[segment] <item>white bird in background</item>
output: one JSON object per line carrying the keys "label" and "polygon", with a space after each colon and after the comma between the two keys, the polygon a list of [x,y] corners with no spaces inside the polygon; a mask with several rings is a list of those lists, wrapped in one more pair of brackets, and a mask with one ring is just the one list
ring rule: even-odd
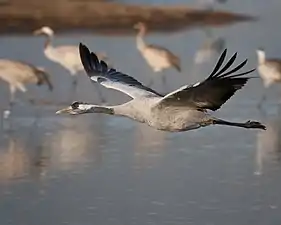
{"label": "white bird in background", "polygon": [[[34,31],[34,35],[46,35],[47,39],[44,45],[44,53],[46,57],[50,60],[59,64],[70,72],[71,75],[73,76],[77,75],[78,72],[83,71],[83,66],[80,59],[79,53],[78,46],[71,45],[55,46],[57,47],[52,46],[52,41],[54,37],[54,32],[51,28],[47,26],[43,26],[43,27]],[[99,53],[98,56],[100,60],[106,60],[107,58],[106,53]],[[77,77],[73,77],[73,86],[74,92],[75,92],[77,84]],[[97,86],[97,91],[99,96],[102,101],[104,101],[104,98],[102,96],[100,89]]]}
{"label": "white bird in background", "polygon": [[97,113],[124,116],[146,124],[159,130],[175,132],[185,131],[216,124],[248,128],[267,129],[261,123],[253,121],[248,121],[244,123],[231,122],[219,119],[211,115],[207,110],[218,110],[234,93],[245,85],[249,78],[242,76],[254,71],[254,69],[243,73],[234,74],[246,64],[246,60],[231,70],[227,71],[234,62],[237,54],[234,54],[228,62],[222,67],[223,62],[226,56],[226,49],[222,54],[213,71],[207,79],[190,86],[186,85],[164,96],[145,86],[132,77],[117,71],[113,68],[109,69],[106,63],[98,60],[97,56],[84,45],[80,43],[80,56],[86,72],[92,81],[96,82],[106,87],[120,91],[130,96],[132,100],[123,104],[114,106],[95,105],[79,102],[74,102],[68,107],[57,112],[57,114],[64,113],[72,114]]}
{"label": "white bird in background", "polygon": [[[35,84],[40,85],[45,84],[48,86],[49,90],[53,90],[53,86],[49,77],[49,76],[44,69],[40,67],[36,67],[30,64],[24,63],[19,61],[4,59],[0,59],[0,78],[9,84],[10,92],[10,109],[11,109],[14,103],[16,90],[19,90],[26,93],[26,89],[25,84]],[[9,115],[10,111],[11,110],[9,110],[5,112]]]}
{"label": "white bird in background", "polygon": [[[271,86],[272,84],[277,83],[281,84],[281,59],[266,59],[266,55],[264,50],[261,48],[260,47],[257,51],[258,63],[258,70],[259,74],[263,81],[264,87],[267,88]],[[264,92],[261,100],[259,103],[259,107],[261,107],[262,103],[265,101],[266,97],[266,93]]]}
{"label": "white bird in background", "polygon": [[[137,48],[154,72],[161,72],[166,69],[170,68],[174,68],[179,72],[181,71],[180,60],[177,56],[167,49],[156,45],[146,44],[143,39],[146,33],[147,29],[144,23],[140,22],[135,25],[134,24],[134,28],[139,30],[139,32],[136,37],[136,40]],[[166,85],[165,75],[162,75],[162,79],[163,85]],[[153,84],[153,79],[152,79],[149,86]]]}

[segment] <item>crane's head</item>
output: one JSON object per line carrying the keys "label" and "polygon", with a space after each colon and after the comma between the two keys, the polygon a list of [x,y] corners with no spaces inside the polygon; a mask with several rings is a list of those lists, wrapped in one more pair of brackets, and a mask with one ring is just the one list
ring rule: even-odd
{"label": "crane's head", "polygon": [[87,113],[91,112],[91,110],[93,107],[93,106],[87,103],[85,103],[76,101],[71,104],[71,105],[56,112],[56,114],[68,114],[75,115]]}
{"label": "crane's head", "polygon": [[40,67],[36,67],[35,72],[37,79],[37,85],[41,85],[46,84],[48,87],[51,92],[53,90],[53,86],[51,81],[50,79],[50,75],[46,72],[44,68]]}
{"label": "crane's head", "polygon": [[74,115],[90,113],[97,113],[112,114],[110,115],[114,114],[114,110],[112,107],[108,106],[94,105],[92,104],[75,101],[70,106],[60,110],[55,113],[58,114],[69,114]]}
{"label": "crane's head", "polygon": [[139,22],[137,23],[132,27],[135,29],[139,30],[143,32],[146,32],[146,26],[143,22]]}
{"label": "crane's head", "polygon": [[45,26],[41,27],[41,28],[34,31],[33,33],[34,35],[38,35],[43,34],[48,36],[51,37],[54,35],[54,31],[49,27],[48,26]]}

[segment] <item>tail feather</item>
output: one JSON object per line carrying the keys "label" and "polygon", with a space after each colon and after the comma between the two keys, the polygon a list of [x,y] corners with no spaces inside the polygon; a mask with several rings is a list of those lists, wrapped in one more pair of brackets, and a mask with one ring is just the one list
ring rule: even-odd
{"label": "tail feather", "polygon": [[179,72],[181,72],[181,68],[180,64],[174,64],[174,68]]}
{"label": "tail feather", "polygon": [[177,56],[172,54],[171,52],[168,56],[170,61],[170,62],[175,69],[179,72],[181,72],[181,64],[180,60]]}
{"label": "tail feather", "polygon": [[36,75],[37,75],[38,80],[37,84],[40,85],[45,84],[47,85],[49,90],[52,91],[53,89],[53,85],[49,77],[49,74],[46,73],[45,70],[41,69],[37,69]]}

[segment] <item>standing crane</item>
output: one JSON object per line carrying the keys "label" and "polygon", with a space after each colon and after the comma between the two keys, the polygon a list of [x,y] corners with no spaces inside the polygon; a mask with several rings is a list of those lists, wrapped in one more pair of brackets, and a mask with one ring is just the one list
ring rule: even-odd
{"label": "standing crane", "polygon": [[[73,86],[74,92],[75,92],[77,85],[77,77],[75,76],[78,72],[83,71],[83,66],[80,59],[79,55],[79,51],[77,46],[67,45],[59,46],[55,46],[57,47],[52,46],[52,41],[54,37],[54,32],[51,28],[47,26],[43,26],[43,27],[34,31],[34,35],[44,35],[47,37],[44,46],[44,53],[46,57],[50,60],[59,64],[63,67],[68,70],[73,77]],[[105,53],[98,53],[98,55],[99,59],[104,60],[108,59]],[[103,103],[105,101],[98,86],[97,87],[97,91],[100,98]]]}
{"label": "standing crane", "polygon": [[[272,85],[272,84],[277,83],[281,84],[281,59],[267,59],[266,56],[265,51],[261,48],[260,47],[257,51],[258,63],[258,71],[261,78],[262,78],[265,89],[266,89]],[[258,106],[261,107],[262,103],[266,100],[266,95],[265,91],[264,91],[263,95],[260,102],[259,102]]]}
{"label": "standing crane", "polygon": [[27,91],[25,85],[26,84],[35,84],[40,85],[45,84],[48,86],[49,90],[53,90],[53,86],[49,77],[49,76],[44,69],[40,67],[36,67],[30,64],[19,61],[4,59],[0,59],[0,77],[1,79],[9,84],[10,93],[9,110],[5,111],[6,116],[4,117],[8,117],[9,115],[15,100],[15,94],[17,90],[24,92],[26,92]]}
{"label": "standing crane", "polygon": [[[152,69],[155,73],[160,72],[161,72],[166,69],[170,68],[174,68],[179,72],[181,72],[180,58],[167,49],[163,47],[157,45],[147,44],[145,43],[144,39],[143,39],[147,31],[147,29],[144,23],[140,22],[134,25],[135,29],[139,30],[139,31],[136,37],[136,42],[137,48],[140,52],[148,64]],[[162,75],[162,79],[163,85],[166,85],[166,80],[164,75]],[[153,84],[153,78],[151,81],[149,86]]]}

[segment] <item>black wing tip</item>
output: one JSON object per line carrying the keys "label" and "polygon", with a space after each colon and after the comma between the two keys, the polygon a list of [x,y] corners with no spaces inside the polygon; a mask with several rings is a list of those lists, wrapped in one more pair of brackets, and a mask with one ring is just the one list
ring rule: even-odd
{"label": "black wing tip", "polygon": [[179,64],[175,64],[177,65],[174,65],[174,68],[179,72],[183,71],[181,70],[181,66]]}
{"label": "black wing tip", "polygon": [[80,59],[85,71],[87,72],[85,73],[90,73],[92,69],[91,67],[90,58],[90,54],[91,54],[89,50],[86,45],[85,45],[81,43],[79,43],[79,51]]}
{"label": "black wing tip", "polygon": [[85,54],[90,54],[90,52],[87,46],[80,42],[79,45],[79,52],[80,56],[81,56]]}
{"label": "black wing tip", "polygon": [[81,43],[79,45],[79,52],[81,59],[82,63],[84,59],[88,59],[90,58],[86,58],[90,56],[98,59],[97,55],[93,52],[91,52],[87,46]]}
{"label": "black wing tip", "polygon": [[[215,68],[209,77],[209,79],[218,78],[229,77],[233,77],[231,78],[237,77],[248,74],[255,71],[256,70],[255,68],[248,71],[237,74],[231,75],[232,74],[238,71],[246,65],[248,61],[248,59],[246,59],[241,63],[239,64],[234,68],[229,71],[227,71],[234,62],[236,58],[238,53],[236,52],[232,55],[228,61],[222,69],[220,69],[222,66],[223,62],[225,59],[227,51],[227,49],[226,47],[219,58],[218,62],[216,64]],[[231,76],[228,76],[229,75]]]}
{"label": "black wing tip", "polygon": [[91,52],[87,46],[80,42],[79,45],[79,52],[81,60],[82,63],[84,68],[87,73],[96,72],[106,72],[105,69],[106,71],[108,67],[107,63],[101,60],[99,60],[98,55],[93,52]]}

